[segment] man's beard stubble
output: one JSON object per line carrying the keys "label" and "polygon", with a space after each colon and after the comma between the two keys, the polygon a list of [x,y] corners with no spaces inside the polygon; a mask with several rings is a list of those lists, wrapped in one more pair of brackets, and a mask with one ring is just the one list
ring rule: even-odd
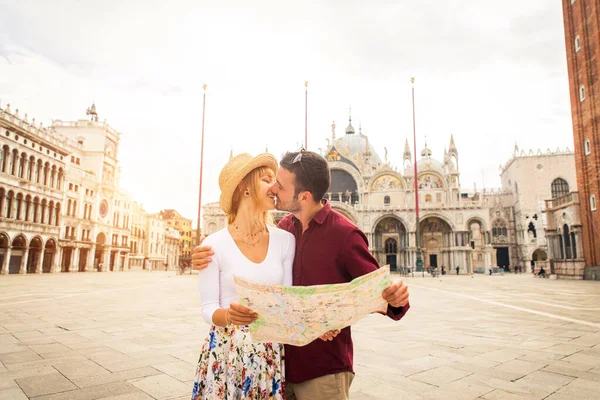
{"label": "man's beard stubble", "polygon": [[301,210],[301,207],[297,199],[297,197],[294,197],[294,199],[288,202],[283,202],[278,198],[277,197],[276,205],[276,209],[280,211],[285,211],[293,213]]}

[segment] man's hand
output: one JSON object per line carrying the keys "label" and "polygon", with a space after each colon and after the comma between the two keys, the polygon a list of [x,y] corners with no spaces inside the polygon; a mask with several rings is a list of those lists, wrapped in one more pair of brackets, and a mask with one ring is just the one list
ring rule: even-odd
{"label": "man's hand", "polygon": [[253,322],[258,318],[258,314],[254,312],[248,308],[241,305],[237,303],[231,303],[229,309],[229,322],[232,324],[241,326],[242,325],[248,325]]}
{"label": "man's hand", "polygon": [[387,289],[383,291],[382,296],[387,301],[390,306],[395,307],[402,307],[408,304],[409,294],[407,286],[401,281],[397,281],[399,282],[392,283]]}
{"label": "man's hand", "polygon": [[209,246],[202,246],[202,243],[205,237],[203,235],[199,241],[199,245],[194,248],[192,256],[192,264],[193,270],[198,270],[198,271],[202,270],[207,267],[212,260],[211,256],[215,254],[214,253]]}
{"label": "man's hand", "polygon": [[324,341],[331,341],[342,331],[338,330],[331,330],[320,336],[320,339]]}

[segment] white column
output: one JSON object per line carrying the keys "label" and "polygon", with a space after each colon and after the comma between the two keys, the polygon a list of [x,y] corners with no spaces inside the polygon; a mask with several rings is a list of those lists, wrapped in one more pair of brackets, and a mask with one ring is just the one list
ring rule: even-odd
{"label": "white column", "polygon": [[72,259],[71,268],[71,272],[78,272],[79,270],[79,261],[80,249],[76,247],[76,248],[73,249]]}
{"label": "white column", "polygon": [[109,271],[110,271],[110,260],[111,248],[107,246],[104,251],[103,264],[102,272]]}
{"label": "white column", "polygon": [[90,250],[89,249],[86,265],[85,270],[88,271],[93,271],[94,269],[94,260],[96,247],[94,244]]}
{"label": "white column", "polygon": [[23,255],[22,255],[19,273],[22,274],[26,274],[27,271],[26,270],[29,252],[29,248],[27,247],[22,250],[23,251]]}
{"label": "white column", "polygon": [[126,269],[130,269],[129,262],[129,253],[128,251],[125,255],[124,264],[123,269],[125,270]]}
{"label": "white column", "polygon": [[62,247],[58,247],[52,256],[53,258],[51,265],[52,265],[51,270],[52,273],[58,273],[62,272],[62,261],[63,249]]}
{"label": "white column", "polygon": [[4,253],[4,257],[1,269],[1,274],[3,275],[8,274],[11,255],[11,248],[7,246]]}

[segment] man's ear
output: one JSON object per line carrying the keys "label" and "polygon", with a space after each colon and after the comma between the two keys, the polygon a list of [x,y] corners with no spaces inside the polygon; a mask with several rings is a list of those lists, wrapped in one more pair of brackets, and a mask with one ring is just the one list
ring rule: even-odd
{"label": "man's ear", "polygon": [[310,191],[304,191],[302,196],[302,200],[307,201],[312,201],[312,195]]}

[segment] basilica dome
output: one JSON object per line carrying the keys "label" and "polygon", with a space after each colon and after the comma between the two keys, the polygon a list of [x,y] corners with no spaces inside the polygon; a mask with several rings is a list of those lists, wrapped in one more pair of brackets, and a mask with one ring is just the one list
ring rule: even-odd
{"label": "basilica dome", "polygon": [[360,153],[364,158],[367,145],[369,150],[372,164],[377,165],[382,164],[381,160],[374,147],[370,144],[367,136],[362,134],[362,130],[360,128],[358,134],[356,134],[350,119],[350,123],[346,129],[346,135],[334,140],[333,144],[337,150],[343,154],[348,158],[353,159]]}
{"label": "basilica dome", "polygon": [[421,158],[417,163],[417,170],[418,174],[422,173],[427,171],[436,173],[440,175],[440,176],[444,176],[445,174],[444,168],[442,163],[437,160],[430,158]]}
{"label": "basilica dome", "polygon": [[[437,174],[440,176],[445,176],[446,174],[443,163],[435,159],[431,158],[432,153],[425,143],[425,148],[422,150],[421,155],[422,156],[417,162],[417,172],[420,176],[420,174],[426,172],[432,172]],[[406,170],[407,174],[413,176],[413,171],[411,167]]]}

